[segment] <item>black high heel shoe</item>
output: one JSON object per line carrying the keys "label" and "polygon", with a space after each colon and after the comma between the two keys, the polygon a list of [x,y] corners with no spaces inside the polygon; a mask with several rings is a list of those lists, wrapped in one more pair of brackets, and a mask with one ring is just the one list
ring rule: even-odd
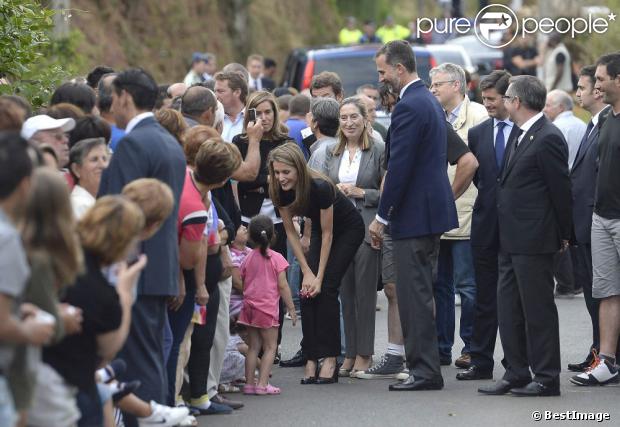
{"label": "black high heel shoe", "polygon": [[336,362],[333,373],[330,377],[321,377],[317,372],[316,384],[320,385],[338,383],[340,365]]}
{"label": "black high heel shoe", "polygon": [[317,383],[317,379],[320,367],[318,361],[314,362],[316,363],[315,375],[310,377],[305,377],[300,380],[300,384],[304,385],[311,384],[315,384]]}

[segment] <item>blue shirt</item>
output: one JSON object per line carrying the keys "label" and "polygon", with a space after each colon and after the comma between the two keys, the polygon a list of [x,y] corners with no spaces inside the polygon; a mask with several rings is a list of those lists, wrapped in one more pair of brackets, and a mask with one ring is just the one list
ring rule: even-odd
{"label": "blue shirt", "polygon": [[294,118],[289,118],[285,123],[289,130],[289,137],[295,140],[297,144],[301,149],[307,161],[310,156],[309,150],[303,143],[303,138],[301,133],[302,129],[308,128],[308,126],[305,121],[300,119]]}
{"label": "blue shirt", "polygon": [[111,125],[111,135],[110,142],[109,146],[112,151],[115,151],[118,143],[122,138],[125,134],[125,130],[119,128],[115,125]]}

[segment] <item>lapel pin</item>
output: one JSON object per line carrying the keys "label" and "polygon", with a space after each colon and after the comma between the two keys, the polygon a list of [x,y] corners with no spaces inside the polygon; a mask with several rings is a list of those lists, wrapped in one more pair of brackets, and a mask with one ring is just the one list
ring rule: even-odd
{"label": "lapel pin", "polygon": [[534,137],[532,134],[530,137],[530,141],[532,141]]}

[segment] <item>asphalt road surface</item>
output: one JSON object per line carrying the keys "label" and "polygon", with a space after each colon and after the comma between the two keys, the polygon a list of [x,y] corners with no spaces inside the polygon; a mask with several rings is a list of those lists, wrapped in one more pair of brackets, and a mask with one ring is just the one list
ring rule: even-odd
{"label": "asphalt road surface", "polygon": [[[477,388],[490,381],[456,381],[455,374],[460,371],[453,366],[441,367],[446,387],[440,391],[404,392],[388,392],[388,386],[393,380],[376,380],[340,379],[340,383],[331,385],[300,385],[299,380],[303,375],[303,368],[273,368],[272,384],[282,387],[282,394],[278,396],[245,396],[241,394],[229,394],[228,397],[245,402],[245,407],[229,415],[207,416],[199,417],[200,426],[270,426],[340,426],[483,426],[564,425],[576,426],[595,425],[620,426],[620,386],[585,388],[573,386],[568,380],[572,374],[565,370],[567,362],[581,362],[591,341],[589,321],[583,298],[579,296],[569,300],[556,300],[559,312],[563,371],[561,375],[561,397],[523,398],[509,396],[483,396],[476,392]],[[382,309],[376,313],[376,327],[375,360],[380,357],[387,345],[387,301],[380,292],[378,304]],[[301,335],[301,326],[292,327],[290,321],[286,320],[282,349],[283,357],[288,358],[296,352]],[[545,416],[574,416],[571,411],[593,413],[595,417],[600,413],[609,413],[610,420],[601,422],[565,420],[545,422]],[[496,354],[495,378],[500,378],[504,371],[500,364],[502,350],[498,339]],[[461,311],[457,308],[457,330],[453,358],[461,351],[462,343],[458,336],[458,319]],[[533,420],[540,414],[543,421]]]}

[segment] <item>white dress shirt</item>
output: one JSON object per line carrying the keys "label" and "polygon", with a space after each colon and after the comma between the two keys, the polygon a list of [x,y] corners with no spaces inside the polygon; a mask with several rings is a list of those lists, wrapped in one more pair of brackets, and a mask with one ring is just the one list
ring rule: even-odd
{"label": "white dress shirt", "polygon": [[520,136],[518,137],[516,145],[517,146],[519,145],[521,141],[524,136],[534,124],[535,123],[543,116],[543,112],[539,112],[524,123],[520,128],[522,132]]}
{"label": "white dress shirt", "polygon": [[553,122],[553,124],[559,128],[563,135],[568,145],[569,153],[569,169],[572,168],[575,159],[581,142],[586,131],[587,125],[581,120],[574,115],[572,111],[564,111],[557,116]]}
{"label": "white dress shirt", "polygon": [[[351,159],[349,150],[346,145],[343,153],[340,164],[338,176],[339,182],[345,184],[356,184],[360,166],[361,164],[362,151],[359,147],[356,149],[352,159]],[[355,199],[350,197],[349,200],[351,200],[354,205],[355,203]]]}
{"label": "white dress shirt", "polygon": [[133,130],[138,123],[144,119],[149,117],[153,117],[155,115],[151,112],[145,112],[137,115],[133,118],[130,120],[125,129],[125,134],[127,134]]}
{"label": "white dress shirt", "polygon": [[233,138],[237,135],[243,133],[244,114],[245,110],[242,110],[237,116],[234,121],[229,115],[225,114],[223,124],[223,128],[222,137],[224,141],[228,142],[232,142]]}

